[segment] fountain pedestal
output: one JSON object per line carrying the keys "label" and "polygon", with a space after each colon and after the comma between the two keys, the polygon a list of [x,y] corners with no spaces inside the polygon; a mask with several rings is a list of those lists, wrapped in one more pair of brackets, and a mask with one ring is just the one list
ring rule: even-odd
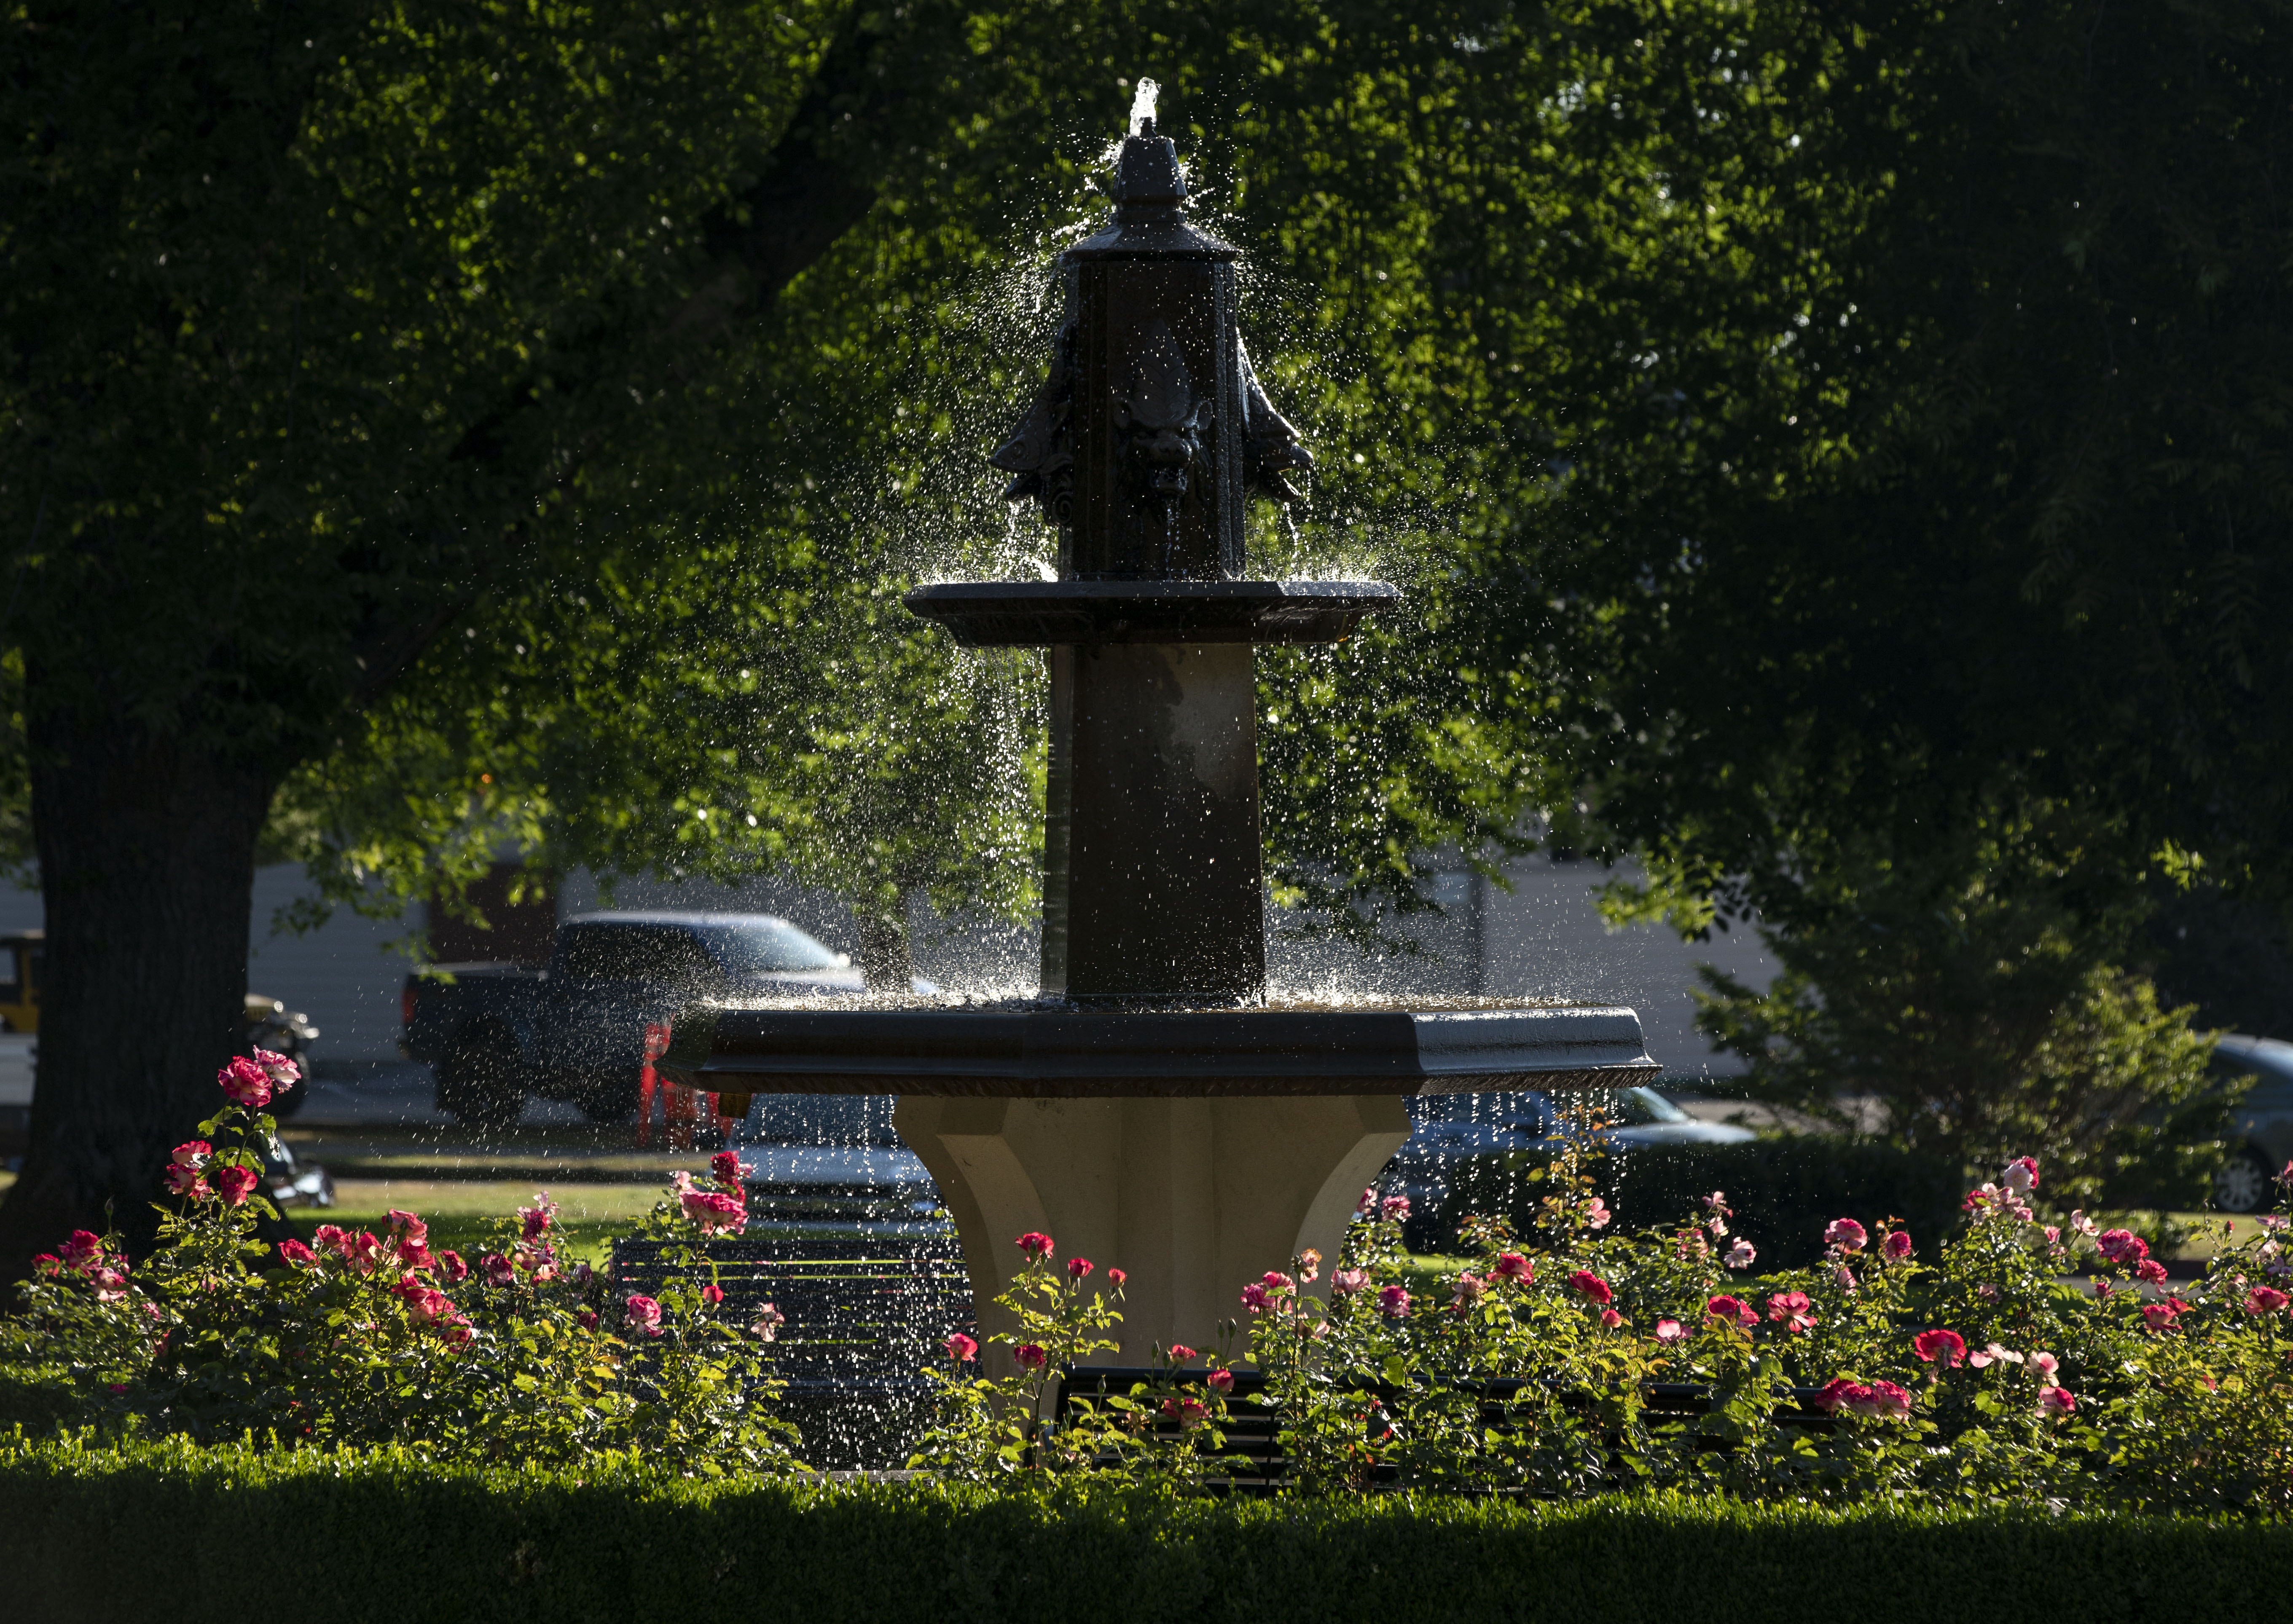
{"label": "fountain pedestal", "polygon": [[[1063,1254],[1128,1272],[1118,1363],[1144,1366],[1171,1343],[1214,1347],[1218,1321],[1238,1316],[1237,1287],[1310,1248],[1333,1262],[1359,1196],[1411,1132],[1401,1100],[1392,1095],[1236,1098],[976,1099],[903,1096],[894,1126],[931,1173],[956,1222],[979,1305],[1006,1290],[1023,1260],[1012,1239],[1030,1230],[1053,1234]],[[987,1331],[1008,1331],[991,1307],[983,1309]]]}

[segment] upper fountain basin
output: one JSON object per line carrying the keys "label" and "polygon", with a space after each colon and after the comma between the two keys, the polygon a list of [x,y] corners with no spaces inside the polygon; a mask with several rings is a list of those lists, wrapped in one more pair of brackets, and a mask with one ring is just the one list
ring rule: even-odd
{"label": "upper fountain basin", "polygon": [[1056,1003],[855,1008],[818,1003],[701,1006],[677,1015],[663,1071],[685,1086],[712,1092],[861,1093],[1038,1098],[1412,1095],[1631,1086],[1661,1071],[1646,1054],[1639,1018],[1630,1008],[1600,1006],[1511,1006],[1460,999],[1440,1008],[1374,1006],[1163,1011],[1078,1009]]}
{"label": "upper fountain basin", "polygon": [[1400,591],[1388,583],[1370,581],[1080,580],[944,583],[916,588],[902,599],[909,611],[943,625],[959,645],[969,647],[1039,646],[1115,642],[1175,643],[1296,643],[1336,642],[1349,634],[1365,615],[1399,602]]}

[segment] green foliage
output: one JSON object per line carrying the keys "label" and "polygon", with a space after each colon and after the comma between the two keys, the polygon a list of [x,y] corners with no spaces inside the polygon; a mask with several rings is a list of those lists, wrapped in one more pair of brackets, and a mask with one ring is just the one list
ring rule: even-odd
{"label": "green foliage", "polygon": [[[741,1606],[766,1618],[883,1620],[991,1616],[1013,1621],[1377,1619],[1663,1621],[1708,1609],[1722,1581],[1730,1615],[1749,1621],[1803,1620],[1814,1609],[1844,1624],[1900,1619],[1906,1595],[1935,1612],[1975,1617],[2011,1590],[2018,1619],[2106,1624],[2164,1616],[2266,1617],[2278,1603],[2293,1540],[2283,1526],[2049,1508],[1757,1506],[1717,1497],[1653,1496],[1552,1503],[1365,1496],[1306,1503],[1203,1502],[1083,1485],[1039,1498],[993,1499],[962,1487],[692,1480],[618,1460],[560,1470],[435,1466],[392,1450],[296,1455],[146,1444],[112,1452],[63,1441],[13,1443],[0,1454],[0,1549],[27,1614],[101,1624],[167,1615],[190,1624],[244,1618],[254,1584],[183,1580],[290,1530],[304,1540],[352,1530],[296,1571],[293,1596],[316,1615],[344,1620],[668,1620]],[[409,1578],[408,1551],[422,1552],[424,1575]]]}
{"label": "green foliage", "polygon": [[768,1326],[748,1331],[724,1325],[708,1295],[715,1279],[690,1219],[673,1196],[646,1223],[646,1232],[669,1241],[658,1298],[618,1298],[587,1265],[563,1266],[549,1238],[555,1211],[546,1200],[497,1226],[490,1248],[471,1265],[451,1251],[431,1253],[427,1228],[413,1213],[393,1212],[382,1237],[320,1226],[318,1250],[255,1238],[257,1217],[278,1216],[260,1195],[231,1200],[223,1170],[243,1167],[252,1185],[272,1119],[231,1104],[200,1127],[206,1139],[178,1151],[182,1200],[161,1216],[158,1249],[131,1269],[114,1238],[79,1234],[23,1289],[23,1313],[0,1323],[0,1346],[19,1389],[15,1415],[68,1414],[113,1440],[174,1434],[206,1443],[255,1435],[292,1449],[393,1444],[436,1460],[573,1463],[604,1453],[637,1451],[713,1475],[735,1466],[790,1470],[794,1430],[771,1414],[783,1385],[771,1373]]}
{"label": "green foliage", "polygon": [[1860,1127],[1954,1167],[1997,1165],[2028,1151],[2046,1160],[2062,1205],[2203,1206],[2239,1090],[2208,1081],[2212,1038],[2189,1030],[2188,1009],[2160,1009],[2151,984],[2098,960],[2097,937],[2114,899],[2075,894],[2094,884],[2076,849],[2052,848],[2026,823],[1933,868],[1876,861],[1804,883],[1794,928],[1762,932],[1783,971],[1764,992],[1706,969],[1699,999],[1701,1029],[1749,1063],[1748,1087],[1757,1096],[1847,1130]]}
{"label": "green foliage", "polygon": [[[1958,1229],[1965,1178],[1957,1164],[1872,1140],[1804,1135],[1713,1145],[1647,1145],[1579,1163],[1620,1224],[1635,1226],[1663,1223],[1716,1188],[1728,1191],[1735,1230],[1753,1240],[1767,1266],[1793,1268],[1811,1265],[1823,1256],[1822,1229],[1835,1216],[1854,1216],[1870,1225],[1889,1217],[1922,1240],[1939,1241]],[[1446,1193],[1437,1208],[1414,1216],[1410,1229],[1436,1251],[1446,1244],[1472,1214],[1503,1216],[1517,1228],[1527,1226],[1545,1194],[1549,1166],[1516,1155],[1475,1158],[1445,1176]]]}

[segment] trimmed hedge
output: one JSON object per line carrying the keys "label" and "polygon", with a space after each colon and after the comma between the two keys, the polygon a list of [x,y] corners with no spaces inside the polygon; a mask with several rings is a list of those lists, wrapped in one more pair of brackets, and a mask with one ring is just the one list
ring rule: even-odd
{"label": "trimmed hedge", "polygon": [[[1683,1221],[1713,1190],[1723,1190],[1734,1212],[1732,1229],[1754,1240],[1762,1268],[1805,1268],[1823,1256],[1822,1229],[1834,1218],[1851,1216],[1868,1224],[1888,1216],[1903,1219],[1925,1255],[1963,1223],[1958,1206],[1967,1184],[1957,1167],[1883,1144],[1828,1136],[1799,1135],[1730,1144],[1643,1147],[1600,1160],[1592,1168],[1603,1197],[1626,1229]],[[1475,1158],[1450,1176],[1448,1195],[1412,1240],[1424,1249],[1446,1250],[1467,1214],[1504,1212],[1523,1232],[1546,1188],[1503,1167],[1504,1157]]]}
{"label": "trimmed hedge", "polygon": [[1523,1505],[1387,1497],[1318,1502],[1185,1502],[1130,1491],[1072,1492],[1043,1500],[930,1486],[672,1479],[613,1464],[566,1475],[427,1467],[404,1455],[272,1455],[166,1442],[112,1452],[51,1443],[0,1448],[0,1581],[13,1619],[196,1624],[256,1616],[382,1621],[791,1620],[811,1624],[857,1621],[1285,1620],[1664,1620],[1719,1616],[1738,1624],[2013,1615],[2017,1621],[2275,1617],[2293,1577],[2293,1526],[2011,1509],[1979,1513],[1774,1508],[1673,1498]]}

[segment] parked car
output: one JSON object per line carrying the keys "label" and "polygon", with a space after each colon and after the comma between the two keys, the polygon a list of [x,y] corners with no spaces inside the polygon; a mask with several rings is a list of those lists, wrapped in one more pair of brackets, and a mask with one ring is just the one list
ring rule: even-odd
{"label": "parked car", "polygon": [[[1408,1195],[1414,1208],[1430,1214],[1447,1194],[1448,1170],[1470,1158],[1509,1152],[1557,1153],[1562,1147],[1558,1100],[1540,1091],[1416,1096],[1405,1102],[1416,1129],[1388,1166],[1380,1184],[1388,1192]],[[1746,1127],[1695,1119],[1652,1087],[1633,1087],[1568,1097],[1603,1111],[1607,1123],[1593,1137],[1614,1151],[1646,1145],[1737,1143],[1756,1137]]]}
{"label": "parked car", "polygon": [[[571,1101],[595,1121],[620,1121],[636,1104],[644,1028],[699,1002],[774,997],[855,996],[864,990],[862,976],[850,962],[782,917],[761,914],[635,911],[581,914],[559,925],[546,969],[493,964],[438,965],[409,975],[402,991],[401,1054],[433,1067],[439,1107],[466,1125],[490,1127],[515,1121],[527,1095]],[[919,979],[917,991],[936,990]]]}
{"label": "parked car", "polygon": [[2219,1038],[2212,1063],[2213,1073],[2224,1080],[2250,1074],[2257,1079],[2232,1119],[2230,1159],[2215,1177],[2214,1195],[2216,1207],[2224,1213],[2248,1214],[2268,1208],[2275,1196],[2274,1179],[2293,1156],[2293,1042],[2234,1034]]}
{"label": "parked car", "polygon": [[44,980],[43,969],[45,931],[36,928],[0,935],[0,1030],[21,1034],[37,1034]]}

